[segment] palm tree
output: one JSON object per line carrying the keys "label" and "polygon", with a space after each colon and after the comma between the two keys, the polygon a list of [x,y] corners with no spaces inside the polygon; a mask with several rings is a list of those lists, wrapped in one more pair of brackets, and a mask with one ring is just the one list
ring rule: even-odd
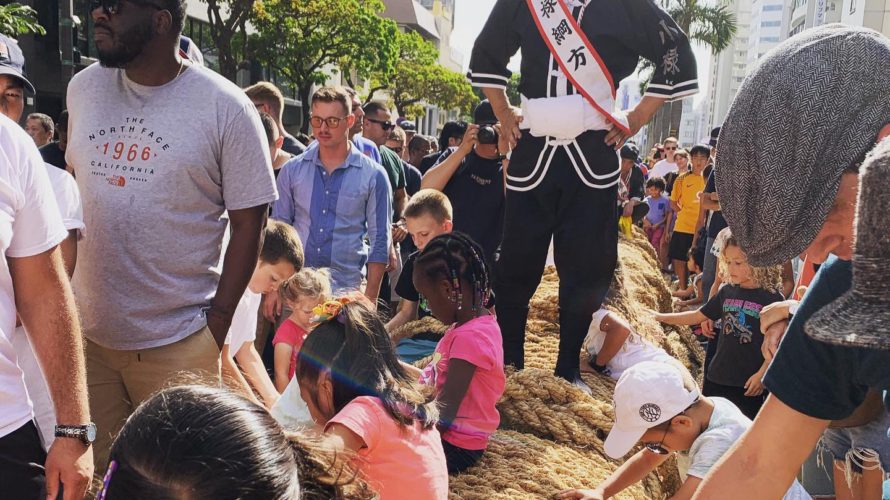
{"label": "palm tree", "polygon": [[[736,24],[735,15],[729,10],[727,5],[712,6],[703,4],[700,0],[661,0],[662,5],[692,42],[698,42],[710,48],[714,55],[728,48],[736,33]],[[658,112],[650,124],[648,133],[650,145],[666,137],[678,134],[682,116],[682,101],[667,103]],[[641,83],[641,91],[648,85],[654,66],[649,60],[642,60],[639,70],[646,75]],[[721,0],[727,2],[732,0]]]}

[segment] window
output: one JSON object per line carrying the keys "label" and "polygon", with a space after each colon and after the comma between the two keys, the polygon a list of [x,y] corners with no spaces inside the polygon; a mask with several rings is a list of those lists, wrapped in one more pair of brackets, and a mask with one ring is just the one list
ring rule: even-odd
{"label": "window", "polygon": [[759,25],[763,28],[768,27],[780,27],[781,25],[781,21],[764,21]]}
{"label": "window", "polygon": [[762,10],[765,12],[776,11],[780,11],[784,8],[783,7],[782,5],[765,5]]}
{"label": "window", "polygon": [[770,43],[774,42],[777,43],[780,41],[780,37],[776,36],[768,36],[764,37],[760,37],[760,42],[765,43]]}

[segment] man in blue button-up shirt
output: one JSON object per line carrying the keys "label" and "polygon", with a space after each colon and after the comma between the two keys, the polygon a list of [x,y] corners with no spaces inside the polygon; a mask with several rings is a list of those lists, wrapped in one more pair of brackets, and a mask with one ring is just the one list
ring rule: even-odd
{"label": "man in blue button-up shirt", "polygon": [[310,120],[316,140],[303,154],[291,160],[282,167],[277,181],[280,197],[273,205],[272,218],[291,224],[297,229],[305,247],[306,267],[330,267],[333,290],[338,291],[359,290],[367,263],[367,280],[365,295],[374,302],[378,298],[382,278],[389,260],[391,207],[391,190],[385,170],[361,153],[347,137],[355,118],[350,112],[350,98],[342,88],[323,87],[312,95]]}

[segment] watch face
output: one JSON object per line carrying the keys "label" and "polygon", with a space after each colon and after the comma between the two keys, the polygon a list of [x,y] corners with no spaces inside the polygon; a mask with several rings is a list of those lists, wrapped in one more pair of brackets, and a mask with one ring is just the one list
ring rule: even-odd
{"label": "watch face", "polygon": [[95,424],[91,423],[86,426],[86,438],[89,443],[91,443],[95,441],[97,434],[97,428]]}

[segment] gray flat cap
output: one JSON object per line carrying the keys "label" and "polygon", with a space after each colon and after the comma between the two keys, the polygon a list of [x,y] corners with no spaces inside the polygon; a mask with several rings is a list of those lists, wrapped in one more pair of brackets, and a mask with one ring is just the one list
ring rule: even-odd
{"label": "gray flat cap", "polygon": [[803,252],[819,232],[834,202],[843,171],[857,166],[875,145],[879,131],[890,119],[890,40],[875,31],[838,24],[830,24],[805,31],[787,40],[765,55],[741,86],[721,130],[717,156],[716,183],[723,215],[753,265],[762,266],[780,264]]}
{"label": "gray flat cap", "polygon": [[890,192],[887,180],[890,176],[890,139],[883,139],[863,165],[860,175],[860,180],[854,253],[852,262],[853,274],[852,287],[846,294],[817,312],[805,325],[805,332],[815,339],[833,344],[878,349],[890,349],[890,284],[885,273],[890,266],[890,220],[887,216],[887,208],[890,204]]}

